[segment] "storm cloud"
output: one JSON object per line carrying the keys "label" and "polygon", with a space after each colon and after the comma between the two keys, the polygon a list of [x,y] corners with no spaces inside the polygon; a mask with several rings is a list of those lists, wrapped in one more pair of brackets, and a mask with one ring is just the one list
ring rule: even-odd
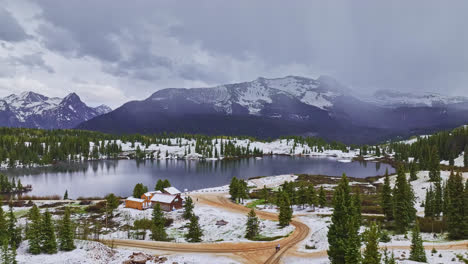
{"label": "storm cloud", "polygon": [[[460,0],[448,1],[319,1],[301,0],[285,2],[277,0],[249,1],[110,1],[73,0],[63,1],[42,0],[20,1],[0,0],[5,2],[6,9],[0,12],[0,39],[10,43],[22,41],[27,48],[17,48],[15,56],[5,49],[3,54],[20,58],[31,53],[31,49],[42,58],[49,69],[40,66],[40,61],[35,61],[38,67],[28,68],[39,72],[30,76],[46,86],[69,87],[79,94],[83,83],[120,90],[121,96],[113,98],[110,104],[115,106],[130,99],[141,99],[159,89],[170,87],[197,87],[252,80],[258,77],[280,77],[288,75],[300,75],[313,78],[323,75],[332,76],[360,93],[371,93],[379,88],[409,92],[431,91],[454,95],[468,95],[468,2]],[[105,103],[106,98],[90,98]]]}

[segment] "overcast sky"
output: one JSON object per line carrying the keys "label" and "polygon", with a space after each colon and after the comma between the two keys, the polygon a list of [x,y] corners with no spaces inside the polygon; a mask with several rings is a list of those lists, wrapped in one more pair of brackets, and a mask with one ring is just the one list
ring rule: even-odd
{"label": "overcast sky", "polygon": [[200,87],[255,79],[259,77],[278,77],[296,75],[315,78],[321,75],[329,75],[355,90],[370,92],[380,89],[404,91],[432,91],[452,95],[468,95],[468,0],[435,1],[353,1],[331,1],[317,0],[289,1],[277,0],[253,1],[189,0],[185,1],[67,0],[0,0],[0,97],[28,90],[39,92],[49,96],[61,96],[74,91],[86,102],[92,105],[104,103],[114,107],[132,99],[142,99],[159,89],[170,87]]}

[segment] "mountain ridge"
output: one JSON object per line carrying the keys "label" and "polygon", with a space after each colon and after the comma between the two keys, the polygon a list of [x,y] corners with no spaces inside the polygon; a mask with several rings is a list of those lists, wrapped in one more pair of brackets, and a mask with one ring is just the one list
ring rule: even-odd
{"label": "mountain ridge", "polygon": [[109,112],[110,108],[106,106],[99,106],[95,108],[87,106],[76,93],[71,93],[63,98],[55,97],[48,97],[44,95],[30,91],[26,91],[19,94],[20,95],[12,94],[0,99],[0,126],[38,128],[50,129],[63,128],[72,128],[85,121],[102,114]]}

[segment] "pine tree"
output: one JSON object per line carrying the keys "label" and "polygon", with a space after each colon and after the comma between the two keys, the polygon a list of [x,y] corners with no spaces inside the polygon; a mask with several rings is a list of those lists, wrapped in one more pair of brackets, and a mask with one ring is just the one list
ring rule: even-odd
{"label": "pine tree", "polygon": [[229,187],[229,193],[231,197],[231,199],[237,202],[237,200],[239,197],[239,183],[238,179],[234,176],[231,180]]}
{"label": "pine tree", "polygon": [[331,219],[331,224],[329,225],[328,238],[329,246],[328,255],[332,264],[345,263],[359,263],[360,259],[360,245],[361,243],[358,232],[357,225],[358,220],[356,214],[357,210],[354,206],[355,204],[350,194],[349,181],[344,173],[338,185],[335,189],[333,197],[333,202],[334,210]]}
{"label": "pine tree", "polygon": [[66,190],[63,197],[63,200],[68,200],[68,190]]}
{"label": "pine tree", "polygon": [[161,191],[161,193],[164,189],[164,182],[160,179],[159,178],[155,186],[155,191]]}
{"label": "pine tree", "polygon": [[152,240],[157,241],[166,241],[167,239],[167,234],[165,230],[165,224],[166,220],[164,216],[164,214],[159,203],[156,203],[153,209],[152,220],[151,232],[151,236]]}
{"label": "pine tree", "polygon": [[384,183],[382,190],[382,194],[381,198],[382,202],[382,209],[385,216],[388,221],[393,220],[393,205],[392,190],[390,184],[389,176],[388,173],[388,169],[387,169],[385,174]]}
{"label": "pine tree", "polygon": [[314,206],[318,205],[318,198],[315,189],[313,185],[309,185],[307,189],[307,198],[308,196],[307,202],[309,205],[310,206]]}
{"label": "pine tree", "polygon": [[447,185],[449,194],[449,201],[447,218],[447,227],[448,235],[450,239],[463,239],[465,231],[464,214],[464,189],[462,177],[460,173],[450,175]]}
{"label": "pine tree", "polygon": [[291,221],[293,212],[291,208],[291,206],[289,198],[286,193],[283,191],[278,195],[280,195],[279,208],[280,212],[279,213],[279,225],[283,227],[288,226]]}
{"label": "pine tree", "polygon": [[261,191],[260,194],[261,197],[267,204],[269,199],[269,192],[265,185],[264,186]]}
{"label": "pine tree", "polygon": [[10,246],[17,248],[18,248],[22,238],[21,237],[21,232],[20,228],[17,228],[16,225],[17,221],[12,209],[12,207],[11,206],[8,215],[8,224],[7,233],[9,238]]}
{"label": "pine tree", "polygon": [[41,252],[41,228],[42,226],[41,221],[41,217],[40,212],[37,206],[34,204],[32,208],[30,209],[28,218],[29,218],[28,232],[26,233],[26,237],[29,241],[29,252],[32,254],[40,254]]}
{"label": "pine tree", "polygon": [[416,212],[414,208],[414,195],[411,187],[407,181],[405,173],[402,167],[399,167],[394,192],[394,213],[395,225],[397,232],[401,233],[405,233],[409,224],[415,219]]}
{"label": "pine tree", "polygon": [[424,206],[424,211],[425,217],[434,217],[434,194],[431,186],[427,191],[426,189],[426,196]]}
{"label": "pine tree", "polygon": [[59,246],[60,250],[65,251],[70,251],[74,249],[75,249],[74,240],[74,232],[72,223],[70,217],[70,209],[67,207],[65,210],[64,215],[62,219],[59,231]]}
{"label": "pine tree", "polygon": [[426,255],[423,245],[423,242],[420,233],[419,225],[417,221],[412,232],[412,235],[410,255],[409,259],[414,261],[421,262],[427,262]]}
{"label": "pine tree", "polygon": [[434,198],[433,205],[433,210],[434,216],[440,216],[443,210],[443,194],[441,182],[440,180],[435,182]]}
{"label": "pine tree", "polygon": [[259,233],[259,221],[253,209],[250,209],[252,210],[248,213],[246,227],[246,232],[245,237],[249,239],[252,239],[256,237]]}
{"label": "pine tree", "polygon": [[57,244],[55,232],[52,220],[52,217],[49,211],[46,211],[43,216],[40,239],[41,237],[41,252],[49,254],[53,254],[57,253]]}
{"label": "pine tree", "polygon": [[185,236],[188,242],[201,242],[201,238],[203,235],[202,231],[199,225],[197,216],[193,215],[190,220],[188,233]]}
{"label": "pine tree", "polygon": [[324,186],[320,186],[319,193],[319,204],[321,208],[325,207],[327,202],[325,191],[323,187]]}
{"label": "pine tree", "polygon": [[439,154],[436,147],[433,147],[432,150],[430,158],[430,168],[429,175],[430,181],[440,181],[440,161]]}
{"label": "pine tree", "polygon": [[5,214],[2,208],[1,203],[0,205],[0,242],[6,240],[8,241],[9,239],[7,230],[8,228],[7,222],[5,218]]}
{"label": "pine tree", "polygon": [[411,161],[410,168],[410,181],[414,181],[418,179],[417,176],[417,164],[413,161],[412,163]]}
{"label": "pine tree", "polygon": [[304,209],[305,204],[307,204],[308,200],[308,193],[306,188],[304,187],[306,186],[301,185],[299,189],[298,196],[298,202]]}
{"label": "pine tree", "polygon": [[380,234],[379,229],[376,223],[374,221],[367,230],[365,234],[365,246],[362,264],[380,264],[381,259],[381,255],[379,252],[379,242]]}
{"label": "pine tree", "polygon": [[119,198],[117,197],[112,193],[106,195],[106,214],[110,216],[111,217],[113,217],[113,211],[118,207],[119,203]]}
{"label": "pine tree", "polygon": [[194,207],[192,198],[189,196],[188,195],[185,199],[184,209],[183,216],[186,219],[190,219],[192,217],[193,213],[193,211]]}
{"label": "pine tree", "polygon": [[468,167],[468,143],[466,146],[465,144],[464,153],[464,157],[463,155],[464,159],[464,167]]}

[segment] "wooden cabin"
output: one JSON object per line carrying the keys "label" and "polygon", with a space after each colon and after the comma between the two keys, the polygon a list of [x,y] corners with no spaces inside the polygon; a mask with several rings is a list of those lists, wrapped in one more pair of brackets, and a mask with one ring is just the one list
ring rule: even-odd
{"label": "wooden cabin", "polygon": [[140,210],[148,209],[149,208],[153,208],[156,203],[160,203],[162,210],[167,211],[177,210],[182,208],[182,200],[180,191],[174,187],[164,188],[163,192],[159,191],[153,191],[144,193],[140,198],[136,198],[132,197],[127,198],[125,202],[125,208],[132,208]]}
{"label": "wooden cabin", "polygon": [[125,207],[127,208],[131,208],[141,210],[145,209],[144,208],[143,206],[144,200],[142,199],[132,197],[128,197],[125,201]]}

